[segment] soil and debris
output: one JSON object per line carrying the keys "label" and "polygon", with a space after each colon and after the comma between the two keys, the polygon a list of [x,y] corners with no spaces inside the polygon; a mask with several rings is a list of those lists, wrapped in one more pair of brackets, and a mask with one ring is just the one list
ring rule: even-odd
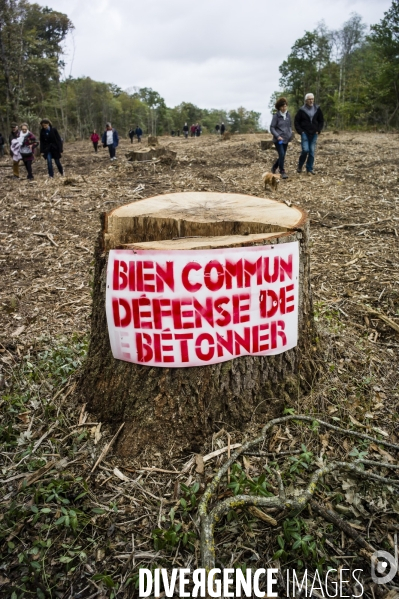
{"label": "soil and debris", "polygon": [[[0,353],[0,480],[0,596],[48,598],[137,597],[138,567],[200,567],[198,504],[205,487],[227,455],[227,448],[259,435],[259,428],[251,427],[244,433],[223,429],[208,440],[200,456],[148,453],[124,462],[113,453],[113,433],[86,411],[73,393],[87,347],[90,322],[93,249],[101,212],[143,198],[174,191],[220,191],[271,197],[306,208],[311,218],[313,299],[322,352],[314,357],[320,373],[307,394],[296,399],[295,413],[313,414],[351,429],[398,444],[399,358],[399,136],[395,134],[355,133],[325,133],[319,138],[314,177],[295,173],[300,144],[296,139],[289,147],[286,164],[289,180],[281,181],[277,192],[264,191],[261,177],[275,159],[275,150],[260,150],[261,135],[234,135],[228,142],[212,136],[191,139],[161,138],[160,144],[178,153],[175,161],[129,162],[125,157],[132,145],[123,140],[117,152],[118,160],[111,163],[105,149],[95,155],[89,142],[66,143],[64,156],[65,176],[48,179],[44,160],[33,162],[34,183],[13,179],[10,158],[0,159],[2,182],[0,234],[1,308]],[[285,567],[315,571],[342,567],[363,569],[366,598],[383,597],[399,586],[398,576],[390,585],[377,585],[370,579],[370,566],[351,537],[309,509],[295,515],[272,513],[266,519],[246,508],[232,511],[216,531],[216,557],[218,566],[250,568]],[[292,422],[274,430],[265,449],[273,454],[269,457],[245,456],[234,466],[220,491],[219,499],[241,492],[263,494],[275,491],[269,468],[279,465],[288,493],[304,486],[320,459],[366,459],[398,463],[398,452]],[[348,476],[328,476],[316,493],[318,503],[340,516],[374,547],[394,553],[395,535],[399,530],[398,488]],[[398,478],[398,471],[379,468],[384,476]],[[283,578],[279,582],[280,596],[287,596]],[[359,594],[353,586],[345,594]]]}

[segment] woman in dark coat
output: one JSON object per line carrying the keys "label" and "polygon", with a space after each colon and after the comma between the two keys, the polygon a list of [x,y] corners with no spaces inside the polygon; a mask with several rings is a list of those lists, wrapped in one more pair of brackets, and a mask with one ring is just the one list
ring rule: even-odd
{"label": "woman in dark coat", "polygon": [[47,161],[49,177],[54,177],[54,174],[52,162],[53,158],[60,174],[63,175],[63,168],[60,160],[63,150],[63,146],[61,138],[56,128],[54,127],[49,119],[42,119],[41,124],[42,128],[40,134],[40,152]]}

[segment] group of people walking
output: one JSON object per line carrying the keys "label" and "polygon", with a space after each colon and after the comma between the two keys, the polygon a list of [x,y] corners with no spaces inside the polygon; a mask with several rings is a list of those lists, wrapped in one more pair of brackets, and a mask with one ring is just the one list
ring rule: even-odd
{"label": "group of people walking", "polygon": [[143,132],[140,126],[138,125],[137,124],[136,128],[131,127],[128,133],[131,143],[133,143],[133,140],[136,135],[138,142],[140,144],[143,133]]}
{"label": "group of people walking", "polygon": [[[314,96],[311,92],[305,95],[305,103],[297,112],[295,116],[294,123],[295,130],[301,137],[301,151],[296,172],[301,173],[305,165],[307,175],[314,175],[314,164],[317,139],[324,126],[324,118],[320,106],[315,105]],[[288,103],[286,98],[280,97],[275,104],[276,112],[273,116],[270,128],[278,155],[278,157],[272,167],[272,173],[276,173],[278,169],[282,179],[288,178],[284,167],[286,153],[293,134],[291,116],[288,110]]]}
{"label": "group of people walking", "polygon": [[[13,174],[14,178],[20,178],[20,172],[19,168],[21,161],[27,172],[27,180],[33,180],[34,178],[32,165],[35,159],[36,150],[39,146],[39,152],[47,162],[48,173],[49,177],[54,177],[53,159],[60,174],[63,175],[63,168],[60,161],[63,150],[63,142],[58,132],[49,119],[43,119],[40,123],[41,127],[39,142],[35,135],[30,131],[27,123],[22,123],[20,127],[16,122],[12,123],[9,138],[10,155],[13,162]],[[0,133],[0,142],[2,142],[2,157],[4,154],[4,138]]]}
{"label": "group of people walking", "polygon": [[[104,148],[108,148],[111,162],[112,161],[116,160],[116,149],[119,144],[119,138],[117,130],[113,128],[111,122],[106,122],[106,128],[101,138],[101,141]],[[99,152],[98,151],[98,146],[100,139],[100,137],[95,129],[93,131],[90,137],[95,153]],[[129,134],[130,137],[130,131]]]}
{"label": "group of people walking", "polygon": [[[116,160],[116,149],[119,144],[119,136],[117,130],[113,128],[111,122],[106,122],[106,128],[102,135],[101,140],[102,146],[108,149],[110,158],[111,162],[112,161]],[[134,135],[136,135],[139,143],[141,139],[143,133],[140,127],[137,125],[136,129],[131,128],[128,134],[131,140],[132,144]],[[95,129],[93,131],[90,137],[95,153],[99,152],[98,151],[98,146],[100,139],[100,137]]]}
{"label": "group of people walking", "polygon": [[[54,127],[49,119],[42,119],[40,123],[41,127],[39,139],[30,131],[27,123],[22,123],[20,127],[15,121],[11,125],[11,131],[8,138],[14,178],[20,178],[20,164],[22,163],[26,169],[28,181],[34,179],[32,166],[37,156],[42,155],[47,163],[48,174],[50,178],[54,177],[53,160],[59,172],[63,176],[64,171],[61,161],[63,150],[63,141],[57,129]],[[108,121],[101,139],[103,147],[108,149],[111,161],[116,160],[116,149],[119,143],[119,138],[118,133]],[[97,154],[100,137],[94,129],[90,137],[94,150]],[[4,151],[5,141],[3,136],[0,132],[0,157],[4,156]],[[139,142],[141,141],[142,131],[138,125],[135,130]],[[35,151],[39,148],[39,152]]]}
{"label": "group of people walking", "polygon": [[[111,162],[112,161],[116,160],[116,149],[119,144],[119,139],[118,132],[113,128],[111,122],[106,122],[106,128],[102,136],[101,141],[104,148],[108,148]],[[98,146],[100,139],[100,137],[95,129],[93,131],[90,137],[95,153],[99,152],[98,151]],[[130,131],[129,134],[130,137]]]}
{"label": "group of people walking", "polygon": [[198,137],[201,135],[202,131],[201,125],[199,123],[193,124],[189,127],[186,121],[183,127],[183,133],[185,138],[187,139],[189,135],[189,132],[191,137]]}

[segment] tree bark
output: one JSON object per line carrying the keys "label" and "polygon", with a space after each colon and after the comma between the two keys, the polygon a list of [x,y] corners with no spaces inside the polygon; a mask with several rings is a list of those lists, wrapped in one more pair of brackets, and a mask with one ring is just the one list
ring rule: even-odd
{"label": "tree bark", "polygon": [[[302,209],[272,200],[235,194],[207,193],[179,193],[149,198],[121,207],[101,216],[101,228],[96,245],[91,338],[88,355],[80,385],[80,396],[101,421],[111,423],[115,431],[122,421],[126,423],[117,445],[118,454],[131,457],[145,451],[200,451],[204,440],[221,427],[242,429],[253,419],[265,420],[280,415],[285,405],[293,405],[304,382],[312,377],[312,361],[308,357],[314,336],[309,264],[307,215]],[[105,303],[107,261],[109,249],[196,249],[274,244],[299,241],[300,256],[299,315],[299,339],[297,347],[275,356],[244,356],[220,364],[183,368],[164,368],[134,364],[114,359],[111,352],[106,320]]]}

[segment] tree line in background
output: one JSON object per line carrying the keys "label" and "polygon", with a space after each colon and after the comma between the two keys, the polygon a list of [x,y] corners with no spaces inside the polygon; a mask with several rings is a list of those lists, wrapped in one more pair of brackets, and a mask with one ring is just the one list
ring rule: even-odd
{"label": "tree line in background", "polygon": [[213,132],[217,123],[225,122],[231,131],[239,131],[243,133],[260,130],[260,113],[249,111],[241,107],[236,110],[226,111],[200,108],[191,103],[184,102],[173,108],[168,107],[159,93],[149,88],[136,88],[124,91],[113,84],[95,81],[88,77],[74,79],[70,77],[60,84],[63,101],[63,115],[56,105],[48,107],[47,114],[53,115],[57,122],[62,122],[63,129],[68,135],[80,138],[88,136],[92,129],[103,130],[106,121],[110,121],[124,136],[132,126],[140,125],[145,132],[154,135],[161,135],[182,129],[185,122],[189,125],[200,123],[203,132]]}
{"label": "tree line in background", "polygon": [[182,128],[186,121],[189,126],[200,122],[203,132],[214,131],[216,125],[224,121],[231,131],[249,132],[260,130],[260,113],[249,111],[242,107],[229,111],[200,108],[191,103],[184,102],[173,108],[168,108],[160,94],[149,88],[134,88],[125,91],[111,83],[95,81],[88,77],[61,79],[64,67],[62,46],[66,37],[74,28],[67,15],[25,0],[0,0],[0,122],[3,133],[8,130],[12,121],[19,122],[25,121],[35,130],[41,118],[45,117],[55,122],[62,131],[65,139],[88,137],[93,129],[101,131],[108,120],[125,136],[131,126],[139,125],[149,134],[161,134]]}
{"label": "tree line in background", "polygon": [[321,105],[328,126],[336,129],[355,128],[382,128],[397,127],[399,120],[399,0],[393,0],[392,5],[378,24],[371,26],[369,31],[358,14],[353,14],[340,30],[329,30],[323,22],[313,31],[308,31],[294,43],[287,58],[279,67],[281,76],[280,81],[281,90],[274,93],[270,101],[270,107],[274,106],[275,98],[282,95],[287,97],[292,111],[303,105],[305,93],[314,92],[316,103]]}
{"label": "tree line in background", "polygon": [[[202,109],[190,103],[184,102],[173,108],[167,107],[163,98],[155,91],[149,88],[123,90],[111,83],[93,81],[90,77],[63,78],[63,42],[73,26],[67,15],[23,0],[0,0],[0,122],[3,133],[9,129],[11,121],[26,121],[33,129],[37,128],[39,120],[44,117],[50,118],[61,128],[65,139],[86,138],[93,129],[102,130],[106,121],[110,121],[124,136],[132,126],[140,125],[147,133],[161,134],[180,129],[185,124],[200,123],[204,132],[214,131],[215,125],[223,121],[232,132],[239,131],[243,133],[260,130],[260,114],[241,107],[235,110]],[[399,116],[399,0],[393,0],[392,5],[378,24],[371,26],[369,33],[359,14],[353,14],[340,30],[331,31],[323,23],[296,41],[287,58],[280,66],[280,89],[271,99],[271,108],[277,95],[287,95],[292,111],[302,105],[305,93],[311,91],[322,106],[328,126],[335,128],[397,127]]]}

